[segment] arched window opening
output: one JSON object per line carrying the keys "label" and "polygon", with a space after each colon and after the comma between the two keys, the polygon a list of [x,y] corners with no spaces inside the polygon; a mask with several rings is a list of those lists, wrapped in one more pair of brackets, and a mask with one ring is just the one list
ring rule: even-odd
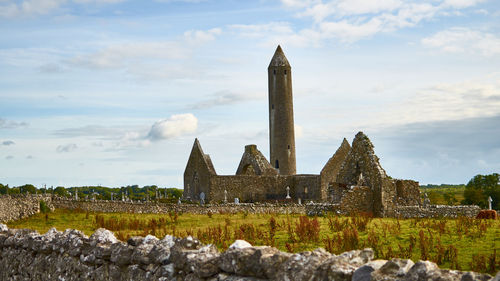
{"label": "arched window opening", "polygon": [[290,145],[288,145],[288,149],[290,149]]}
{"label": "arched window opening", "polygon": [[278,169],[279,169],[279,161],[277,160],[275,160],[275,168]]}
{"label": "arched window opening", "polygon": [[273,72],[274,75],[276,75],[276,69],[274,69]]}
{"label": "arched window opening", "polygon": [[274,109],[274,104],[272,104],[272,109]]}
{"label": "arched window opening", "polygon": [[284,74],[286,75],[287,74],[287,70],[284,70]]}

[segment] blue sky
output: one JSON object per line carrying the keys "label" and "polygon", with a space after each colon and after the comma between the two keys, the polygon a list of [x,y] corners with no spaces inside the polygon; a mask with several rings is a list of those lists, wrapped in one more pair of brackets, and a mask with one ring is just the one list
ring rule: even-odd
{"label": "blue sky", "polygon": [[350,142],[359,130],[370,137],[387,173],[395,178],[413,179],[424,183],[464,183],[477,174],[500,172],[500,2],[489,0],[440,0],[418,1],[394,0],[263,0],[255,1],[205,0],[168,0],[146,1],[118,0],[0,0],[0,167],[0,183],[13,185],[32,184],[54,186],[98,185],[119,186],[131,184],[182,187],[182,176],[194,138],[198,137],[205,152],[211,156],[218,174],[234,174],[246,144],[254,143],[268,157],[267,67],[277,45],[281,44],[292,66],[296,131],[298,173],[318,173],[345,136]]}

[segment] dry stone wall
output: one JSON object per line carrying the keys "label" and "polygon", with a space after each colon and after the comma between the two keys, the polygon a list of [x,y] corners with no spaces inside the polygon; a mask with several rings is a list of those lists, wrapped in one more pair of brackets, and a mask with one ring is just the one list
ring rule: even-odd
{"label": "dry stone wall", "polygon": [[481,281],[492,280],[491,275],[439,269],[436,264],[428,261],[420,261],[416,263],[410,260],[395,259],[389,260],[373,260],[373,250],[369,249],[349,251],[339,255],[331,254],[320,248],[313,251],[308,251],[294,254],[282,252],[275,248],[266,246],[252,246],[247,241],[238,240],[225,251],[221,253],[212,245],[204,245],[196,239],[189,237],[183,239],[167,236],[160,240],[154,236],[132,237],[126,243],[117,240],[112,232],[105,229],[98,229],[90,238],[79,231],[69,229],[63,232],[52,229],[42,235],[34,231],[25,229],[9,229],[0,223],[0,280],[7,280],[169,280],[225,280],[229,281],[246,280],[260,281],[269,280],[289,281],[316,280],[358,281],[367,280],[444,280]]}
{"label": "dry stone wall", "polygon": [[[294,213],[299,214],[306,214],[312,216],[323,216],[329,213],[338,214],[349,214],[358,211],[370,211],[371,191],[366,187],[356,187],[346,192],[342,204],[322,203],[312,203],[306,200],[299,204],[291,202],[279,203],[273,203],[209,204],[205,205],[191,204],[168,204],[148,202],[99,201],[74,200],[48,195],[34,195],[0,196],[0,222],[5,222],[16,220],[36,214],[40,211],[40,201],[45,201],[48,207],[52,209],[56,208],[94,212],[127,213],[148,213],[165,214],[170,212],[200,214],[217,213],[260,213],[267,214],[271,213],[284,214]],[[455,218],[459,216],[475,217],[480,211],[479,206],[457,206],[431,205],[426,207],[418,206],[399,206],[394,209],[393,216],[405,218],[424,217],[444,217]]]}
{"label": "dry stone wall", "polygon": [[460,216],[472,217],[476,217],[481,210],[480,206],[472,205],[453,206],[443,205],[431,205],[426,207],[418,206],[398,206],[395,210],[394,217],[409,218],[456,218]]}
{"label": "dry stone wall", "polygon": [[44,201],[49,208],[53,209],[52,200],[52,195],[27,195],[21,194],[19,195],[6,195],[0,196],[0,222],[4,222],[21,219],[35,214],[40,212],[40,201]]}

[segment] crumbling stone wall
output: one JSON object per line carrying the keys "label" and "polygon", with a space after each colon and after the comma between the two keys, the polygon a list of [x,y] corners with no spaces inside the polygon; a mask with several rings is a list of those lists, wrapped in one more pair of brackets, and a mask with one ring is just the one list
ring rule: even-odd
{"label": "crumbling stone wall", "polygon": [[204,245],[198,240],[191,237],[180,239],[168,235],[160,240],[154,236],[132,237],[126,242],[118,241],[112,232],[104,229],[99,229],[89,237],[77,230],[58,231],[53,228],[43,235],[31,230],[8,229],[5,225],[0,224],[0,280],[7,280],[159,280],[225,280],[229,281],[246,280],[260,281],[269,280],[289,281],[316,280],[358,281],[365,280],[457,280],[484,281],[492,279],[491,275],[439,269],[436,264],[428,261],[420,261],[416,263],[410,260],[395,259],[389,260],[373,260],[374,253],[372,249],[356,250],[336,255],[328,253],[323,248],[294,254],[282,252],[275,248],[266,246],[252,246],[247,241],[238,240],[224,252],[220,252],[212,245]]}
{"label": "crumbling stone wall", "polygon": [[373,209],[373,193],[371,188],[367,186],[355,186],[346,191],[342,199],[340,204],[340,208],[344,213],[351,214],[360,212],[371,213]]}
{"label": "crumbling stone wall", "polygon": [[399,206],[416,206],[420,205],[420,194],[419,183],[415,181],[411,180],[401,180],[397,179],[399,180],[395,180],[396,190],[396,198],[397,196],[396,204]]}
{"label": "crumbling stone wall", "polygon": [[244,152],[237,170],[235,175],[277,175],[278,173],[276,169],[274,169],[261,152],[258,150],[256,145],[247,145]]}
{"label": "crumbling stone wall", "polygon": [[18,195],[0,195],[0,222],[5,222],[13,220],[18,220],[35,214],[40,212],[40,201],[44,201],[49,208],[53,209],[52,200],[52,196],[47,194],[48,195],[42,195],[20,194]]}
{"label": "crumbling stone wall", "polygon": [[[351,147],[345,137],[341,145],[334,154],[327,162],[323,168],[320,173],[321,181],[321,185],[322,197],[327,200],[334,200],[334,198],[330,198],[328,197],[335,194],[334,186],[337,182],[337,176],[339,172],[342,165],[346,159]],[[337,191],[337,195],[339,194]]]}
{"label": "crumbling stone wall", "polygon": [[290,187],[290,196],[295,203],[300,197],[302,201],[307,200],[317,200],[321,198],[320,179],[320,175],[304,175],[284,176],[280,175],[272,176],[259,176],[238,175],[234,176],[214,176],[210,177],[210,196],[211,202],[224,202],[224,191],[227,190],[227,198],[229,202],[233,202],[234,198],[239,198],[240,202],[254,202],[274,200],[285,200],[287,192],[285,188]]}

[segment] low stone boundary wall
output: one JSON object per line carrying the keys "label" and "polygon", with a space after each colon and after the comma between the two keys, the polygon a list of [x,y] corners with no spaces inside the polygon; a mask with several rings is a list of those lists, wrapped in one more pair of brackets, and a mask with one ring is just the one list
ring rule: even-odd
{"label": "low stone boundary wall", "polygon": [[283,281],[322,280],[353,281],[370,280],[454,280],[481,281],[492,280],[491,275],[439,269],[436,264],[428,261],[420,261],[416,263],[410,260],[399,259],[385,260],[373,260],[373,250],[369,249],[349,251],[339,255],[333,255],[320,248],[316,250],[293,254],[282,252],[275,248],[264,246],[253,246],[239,239],[222,254],[212,245],[204,245],[197,240],[190,237],[180,239],[168,236],[160,240],[153,236],[139,237],[132,237],[126,243],[118,241],[112,232],[100,228],[89,238],[77,230],[68,230],[61,232],[51,229],[43,235],[31,230],[23,229],[9,229],[0,223],[0,280],[174,280],[225,280],[229,281],[248,280],[253,281],[276,280]]}
{"label": "low stone boundary wall", "polygon": [[204,205],[190,204],[171,204],[150,202],[146,203],[115,201],[83,201],[71,200],[60,198],[54,198],[52,203],[56,208],[69,209],[79,209],[91,212],[146,213],[167,213],[172,212],[197,214],[220,213],[268,213],[289,214],[293,213],[315,215],[323,215],[329,212],[334,212],[339,209],[339,205],[324,203],[293,204],[249,203],[244,203],[236,204],[232,203],[224,204],[208,204]]}
{"label": "low stone boundary wall", "polygon": [[5,222],[13,220],[18,220],[35,214],[40,212],[40,200],[46,202],[49,208],[53,209],[52,200],[52,195],[23,195],[6,195],[0,196],[0,222]]}
{"label": "low stone boundary wall", "polygon": [[[347,215],[351,210],[347,209],[338,204],[326,203],[306,203],[301,205],[292,203],[273,203],[209,204],[201,206],[196,204],[173,204],[150,202],[134,202],[112,201],[99,200],[95,201],[75,200],[54,196],[50,194],[45,194],[41,195],[14,195],[0,196],[0,222],[4,222],[21,219],[35,214],[40,211],[40,201],[44,200],[50,209],[57,208],[75,210],[77,209],[90,212],[149,213],[154,213],[165,214],[170,212],[200,214],[217,213],[264,213],[291,214],[291,213],[323,216],[330,212],[334,214]],[[481,209],[477,206],[461,206],[431,205],[426,207],[416,206],[400,206],[395,208],[391,216],[404,218],[427,217],[440,217],[455,218],[459,216],[475,217]]]}
{"label": "low stone boundary wall", "polygon": [[445,205],[430,205],[426,207],[414,206],[400,206],[395,209],[395,216],[403,218],[419,218],[417,217],[426,218],[437,218],[441,217],[446,218],[456,218],[460,216],[475,217],[481,210],[480,206],[472,205],[451,206]]}

